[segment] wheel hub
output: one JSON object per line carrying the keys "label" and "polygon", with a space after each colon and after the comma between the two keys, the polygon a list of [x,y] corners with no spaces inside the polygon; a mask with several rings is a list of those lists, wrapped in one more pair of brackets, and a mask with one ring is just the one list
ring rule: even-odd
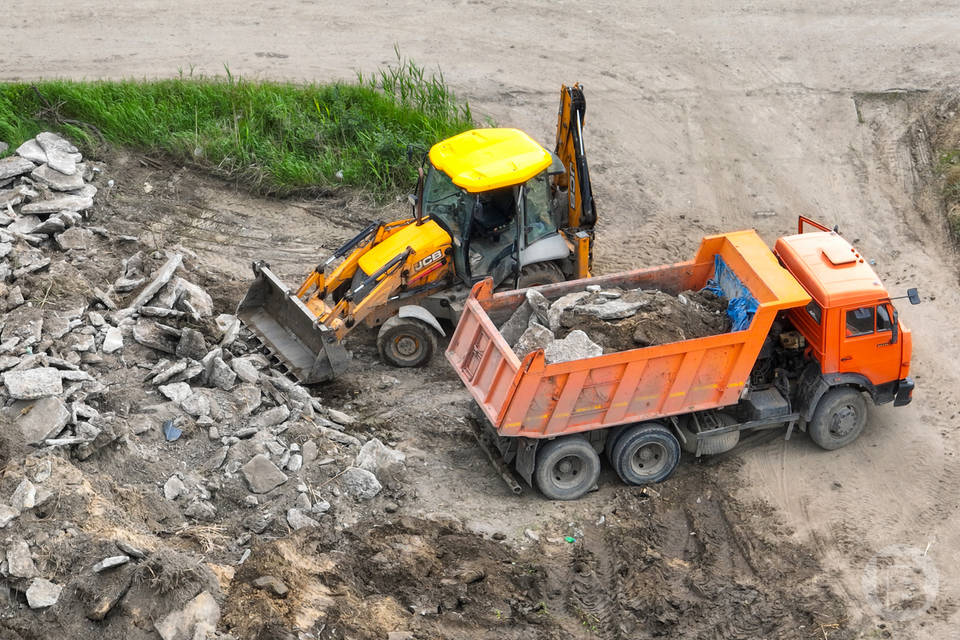
{"label": "wheel hub", "polygon": [[638,447],[631,458],[631,464],[635,472],[640,475],[656,475],[666,463],[667,460],[666,451],[662,444],[655,442],[649,442]]}
{"label": "wheel hub", "polygon": [[554,481],[561,486],[574,486],[578,481],[583,468],[583,461],[577,456],[566,456],[557,462],[554,467],[553,474]]}
{"label": "wheel hub", "polygon": [[414,337],[407,335],[400,336],[396,339],[395,344],[396,351],[402,356],[409,357],[417,353],[419,346],[418,342]]}
{"label": "wheel hub", "polygon": [[845,437],[855,428],[858,418],[858,414],[855,408],[850,405],[843,405],[836,411],[832,417],[830,431],[833,436],[840,438]]}

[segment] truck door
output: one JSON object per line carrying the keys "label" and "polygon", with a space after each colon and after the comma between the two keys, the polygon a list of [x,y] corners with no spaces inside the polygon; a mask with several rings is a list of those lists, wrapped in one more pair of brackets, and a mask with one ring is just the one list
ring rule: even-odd
{"label": "truck door", "polygon": [[839,356],[839,372],[859,373],[876,385],[899,379],[901,342],[891,344],[893,311],[890,304],[881,304],[852,307],[842,310]]}

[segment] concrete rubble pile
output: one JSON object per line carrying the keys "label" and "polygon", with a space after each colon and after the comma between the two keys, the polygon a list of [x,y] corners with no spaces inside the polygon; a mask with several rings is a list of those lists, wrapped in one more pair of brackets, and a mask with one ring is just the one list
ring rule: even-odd
{"label": "concrete rubble pile", "polygon": [[[231,637],[216,632],[223,572],[212,573],[203,554],[176,556],[201,578],[185,587],[195,591],[173,605],[137,582],[146,570],[154,574],[173,561],[159,532],[188,532],[202,526],[217,532],[217,566],[238,566],[248,559],[259,536],[274,538],[335,520],[338,527],[358,521],[369,500],[395,494],[405,455],[356,431],[364,425],[348,413],[324,406],[308,390],[278,372],[234,315],[223,313],[189,268],[189,251],[137,249],[138,240],[87,225],[97,210],[95,181],[105,168],[85,161],[74,146],[55,134],[43,133],[0,160],[0,456],[4,471],[0,488],[0,580],[32,610],[82,608],[88,621],[103,620],[107,614],[148,618],[162,638]],[[65,265],[86,265],[108,248],[118,254],[106,278],[74,282],[62,301],[42,298],[42,276]],[[114,485],[128,487],[151,515],[143,520],[130,519],[123,508],[109,507]],[[107,539],[82,525],[95,510],[112,523]],[[271,575],[261,580],[273,594],[288,588]],[[70,548],[71,558],[50,561],[50,548]]]}
{"label": "concrete rubble pile", "polygon": [[551,302],[534,288],[526,291],[526,299],[500,327],[501,333],[520,359],[539,348],[543,350],[546,363],[556,363],[598,356],[603,354],[723,333],[730,330],[730,322],[725,312],[725,301],[706,291],[681,293],[675,296],[661,290],[643,290],[604,289],[597,285],[589,285],[583,290],[567,294]]}

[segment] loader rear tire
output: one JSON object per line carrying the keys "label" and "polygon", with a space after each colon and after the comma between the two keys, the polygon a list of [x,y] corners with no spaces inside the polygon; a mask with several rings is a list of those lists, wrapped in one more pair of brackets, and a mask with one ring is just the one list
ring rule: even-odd
{"label": "loader rear tire", "polygon": [[862,392],[849,387],[839,387],[826,392],[818,403],[808,427],[808,432],[814,443],[827,450],[835,450],[853,442],[861,433],[866,423],[867,415],[867,404]]}
{"label": "loader rear tire", "polygon": [[682,449],[676,437],[666,426],[658,423],[645,423],[629,428],[621,433],[612,451],[612,463],[615,471],[625,483],[633,485],[642,485],[662,482],[672,475],[679,463]]}
{"label": "loader rear tire", "polygon": [[575,500],[587,493],[595,486],[599,477],[601,466],[599,456],[593,447],[585,438],[578,436],[564,436],[546,443],[538,449],[534,476],[537,487],[545,497],[555,500]]}
{"label": "loader rear tire", "polygon": [[395,315],[382,324],[377,339],[377,347],[383,361],[391,366],[400,367],[419,367],[428,363],[436,350],[437,340],[435,331],[425,323],[415,318],[401,318]]}
{"label": "loader rear tire", "polygon": [[563,282],[565,279],[561,270],[554,264],[550,262],[528,264],[521,270],[518,282],[519,289]]}

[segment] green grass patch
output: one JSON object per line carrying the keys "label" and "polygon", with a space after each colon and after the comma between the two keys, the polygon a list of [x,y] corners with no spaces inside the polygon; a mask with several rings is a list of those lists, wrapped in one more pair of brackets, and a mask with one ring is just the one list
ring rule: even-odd
{"label": "green grass patch", "polygon": [[[254,191],[274,195],[324,191],[341,186],[360,187],[382,198],[409,188],[416,181],[416,170],[423,152],[437,141],[473,127],[469,105],[459,103],[439,73],[431,73],[398,55],[398,62],[367,77],[358,73],[356,83],[304,84],[247,81],[229,73],[224,77],[195,77],[183,74],[177,79],[152,81],[50,81],[0,84],[0,139],[15,147],[43,130],[54,129],[66,134],[88,152],[104,141],[148,152],[160,151],[177,160],[207,168],[219,175],[237,180]],[[411,156],[407,151],[410,146],[421,150]]]}

